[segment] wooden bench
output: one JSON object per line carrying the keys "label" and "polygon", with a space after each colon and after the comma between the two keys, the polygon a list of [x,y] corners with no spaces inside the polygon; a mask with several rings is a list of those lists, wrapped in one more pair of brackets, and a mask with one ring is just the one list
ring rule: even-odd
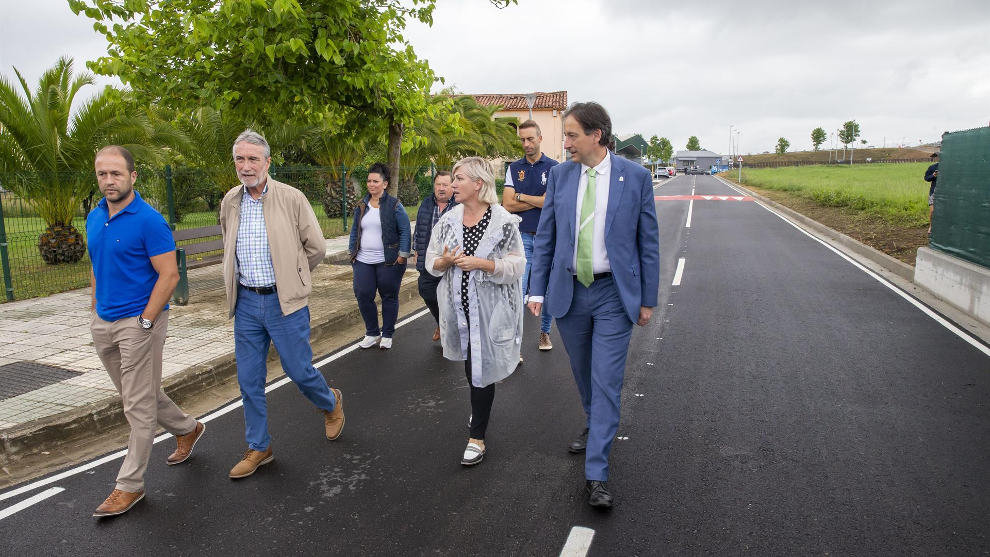
{"label": "wooden bench", "polygon": [[199,259],[190,264],[187,261],[187,257],[215,251],[223,250],[223,239],[219,238],[177,246],[180,241],[198,240],[215,237],[221,235],[221,227],[219,225],[207,226],[173,231],[173,238],[177,245],[176,253],[179,275],[179,281],[173,296],[173,302],[177,305],[184,305],[188,304],[189,292],[187,269],[196,268],[220,262],[223,254],[216,254]]}

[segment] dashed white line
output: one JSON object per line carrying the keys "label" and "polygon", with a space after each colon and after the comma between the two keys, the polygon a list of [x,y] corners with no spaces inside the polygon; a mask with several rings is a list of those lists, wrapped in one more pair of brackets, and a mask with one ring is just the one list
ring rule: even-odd
{"label": "dashed white line", "polygon": [[682,277],[685,264],[685,258],[679,258],[677,265],[672,283],[672,286],[680,286]]}
{"label": "dashed white line", "polygon": [[60,487],[54,487],[33,496],[27,499],[0,511],[0,520],[4,519],[39,502],[40,502],[66,490]]}
{"label": "dashed white line", "polygon": [[[8,499],[44,486],[54,483],[122,457],[126,454],[126,450],[121,450],[85,464],[55,475],[0,494],[0,501]],[[237,400],[198,420],[205,423],[242,407],[242,400]],[[358,342],[313,364],[319,368],[353,351],[358,348]],[[402,327],[427,314],[429,310],[425,309],[410,316],[396,324],[396,328]],[[290,378],[286,377],[266,387],[265,392],[269,392],[290,382]],[[173,437],[170,433],[166,433],[158,436],[154,440],[154,444]],[[42,499],[49,497],[55,493],[51,493]]]}
{"label": "dashed white line", "polygon": [[584,557],[589,551],[595,532],[593,529],[579,526],[573,526],[570,532],[564,546],[561,551],[560,557]]}
{"label": "dashed white line", "polygon": [[[689,207],[686,221],[685,228],[691,228],[692,217],[693,211],[693,201],[695,200],[691,199],[689,203]],[[693,191],[692,194],[693,196]]]}

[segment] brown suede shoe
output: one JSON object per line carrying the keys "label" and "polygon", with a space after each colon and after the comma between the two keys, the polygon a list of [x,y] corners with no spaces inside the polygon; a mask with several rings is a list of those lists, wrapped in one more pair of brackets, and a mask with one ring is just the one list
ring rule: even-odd
{"label": "brown suede shoe", "polygon": [[106,517],[119,515],[125,513],[139,501],[143,499],[145,494],[143,490],[138,492],[130,492],[114,489],[104,502],[93,512],[93,517]]}
{"label": "brown suede shoe", "polygon": [[342,394],[340,390],[331,388],[336,400],[336,405],[332,411],[323,411],[325,422],[325,431],[326,437],[330,440],[335,440],[340,436],[345,420],[342,399]]}
{"label": "brown suede shoe", "polygon": [[167,458],[167,465],[176,465],[181,463],[189,458],[195,445],[205,431],[205,424],[197,421],[196,425],[193,431],[187,434],[176,436],[177,446],[176,450]]}
{"label": "brown suede shoe", "polygon": [[541,332],[539,339],[539,351],[547,351],[552,350],[553,347],[549,333],[545,333]]}
{"label": "brown suede shoe", "polygon": [[440,328],[436,326],[432,339],[435,342],[440,340],[441,336]]}
{"label": "brown suede shoe", "polygon": [[230,479],[240,479],[251,475],[256,471],[259,466],[269,463],[274,459],[271,447],[269,447],[264,451],[259,451],[248,449],[242,459],[233,467],[229,473]]}

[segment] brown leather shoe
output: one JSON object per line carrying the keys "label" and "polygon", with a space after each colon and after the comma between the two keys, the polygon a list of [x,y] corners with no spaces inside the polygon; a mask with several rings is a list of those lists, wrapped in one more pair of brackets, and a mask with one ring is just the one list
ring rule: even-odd
{"label": "brown leather shoe", "polygon": [[436,326],[432,339],[435,342],[440,340],[441,336],[440,328]]}
{"label": "brown leather shoe", "polygon": [[342,394],[340,390],[332,388],[332,391],[335,397],[336,405],[332,411],[323,411],[325,420],[325,431],[326,437],[330,440],[335,440],[340,436],[345,420],[342,399]]}
{"label": "brown leather shoe", "polygon": [[177,446],[176,450],[167,458],[167,465],[176,465],[181,463],[189,458],[195,445],[205,431],[205,424],[197,421],[194,430],[188,434],[176,436]]}
{"label": "brown leather shoe", "polygon": [[259,466],[269,463],[274,459],[271,447],[269,447],[264,451],[259,451],[248,449],[242,459],[230,470],[229,477],[232,479],[244,478],[253,474]]}
{"label": "brown leather shoe", "polygon": [[138,492],[130,492],[114,489],[104,502],[93,512],[93,517],[106,517],[119,515],[125,513],[139,501],[143,499],[145,493],[143,490]]}
{"label": "brown leather shoe", "polygon": [[547,351],[552,350],[552,346],[553,347],[549,333],[540,332],[539,341],[539,351]]}

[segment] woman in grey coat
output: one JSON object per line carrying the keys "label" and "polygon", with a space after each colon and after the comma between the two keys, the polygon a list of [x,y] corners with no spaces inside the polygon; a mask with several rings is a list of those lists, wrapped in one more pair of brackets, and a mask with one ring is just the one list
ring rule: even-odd
{"label": "woman in grey coat", "polygon": [[437,290],[443,353],[448,360],[465,360],[465,371],[470,387],[472,411],[470,436],[461,463],[468,466],[480,463],[486,453],[484,440],[494,396],[495,383],[510,375],[519,364],[523,318],[521,279],[525,266],[523,247],[518,225],[520,219],[499,205],[491,165],[480,157],[467,157],[453,167],[453,192],[458,205],[443,215],[434,228],[426,256],[426,269],[435,276],[442,277]]}

